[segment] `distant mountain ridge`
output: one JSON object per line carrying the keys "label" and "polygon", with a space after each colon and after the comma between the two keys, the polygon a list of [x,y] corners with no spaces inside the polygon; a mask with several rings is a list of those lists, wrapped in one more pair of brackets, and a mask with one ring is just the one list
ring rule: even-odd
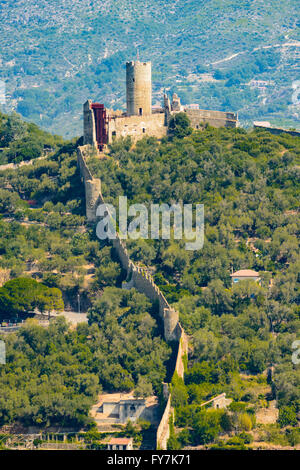
{"label": "distant mountain ridge", "polygon": [[299,57],[299,2],[295,0],[273,0],[267,4],[263,1],[213,0],[207,2],[196,0],[103,0],[66,0],[62,3],[54,0],[18,0],[11,2],[0,0],[1,41],[0,64],[0,79],[6,83],[6,100],[5,111],[15,110],[46,129],[70,137],[81,133],[81,105],[88,97],[103,102],[108,107],[121,108],[125,102],[125,75],[124,62],[135,58],[138,50],[141,59],[153,61],[153,104],[160,101],[163,88],[178,92],[184,103],[198,102],[202,108],[238,111],[243,125],[250,125],[253,120],[265,120],[284,127],[298,127],[300,114],[298,97]]}

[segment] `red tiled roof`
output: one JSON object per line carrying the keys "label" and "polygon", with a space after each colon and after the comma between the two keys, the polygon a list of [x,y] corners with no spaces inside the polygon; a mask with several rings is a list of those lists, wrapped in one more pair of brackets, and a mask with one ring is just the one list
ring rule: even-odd
{"label": "red tiled roof", "polygon": [[115,445],[127,445],[132,442],[132,438],[111,438],[108,444]]}
{"label": "red tiled roof", "polygon": [[231,277],[259,277],[259,273],[253,270],[249,269],[244,269],[242,270],[236,271],[235,273],[231,274]]}

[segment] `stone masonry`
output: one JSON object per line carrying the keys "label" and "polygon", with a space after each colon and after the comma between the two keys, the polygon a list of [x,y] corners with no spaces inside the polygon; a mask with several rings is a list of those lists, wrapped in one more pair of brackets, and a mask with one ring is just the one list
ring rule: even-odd
{"label": "stone masonry", "polygon": [[[188,353],[188,343],[187,338],[183,329],[179,322],[179,317],[178,312],[171,308],[164,296],[147,271],[135,265],[130,259],[125,243],[117,236],[112,242],[113,246],[117,253],[121,264],[127,274],[127,278],[122,287],[128,289],[133,287],[145,295],[153,302],[158,302],[159,315],[163,322],[165,339],[175,347],[177,352],[175,370],[182,379],[184,375],[184,359]],[[101,183],[100,179],[94,179],[89,169],[86,161],[86,157],[91,149],[89,146],[85,146],[77,148],[77,159],[81,177],[85,185],[86,207],[86,213],[88,221],[94,223],[97,221],[96,213],[97,205],[101,203],[105,204],[101,191]],[[171,398],[168,386],[164,387],[166,400],[166,407],[157,431],[157,448],[166,449],[168,439],[170,435],[169,420],[173,413],[171,406]]]}
{"label": "stone masonry", "polygon": [[126,112],[122,111],[115,111],[104,108],[103,119],[100,119],[93,107],[103,107],[103,105],[93,103],[90,99],[83,105],[84,125],[84,145],[90,145],[96,148],[103,147],[103,142],[99,142],[99,135],[105,136],[105,144],[122,137],[130,136],[134,142],[147,135],[156,137],[159,139],[167,135],[168,123],[171,116],[179,112],[185,112],[188,116],[191,122],[191,126],[196,129],[207,123],[215,127],[230,127],[234,128],[238,126],[238,117],[237,113],[216,111],[197,109],[192,109],[182,105],[180,99],[176,93],[173,94],[172,103],[166,93],[164,96],[164,102],[162,107],[158,109],[152,109],[152,93],[151,62],[145,62],[135,61],[126,63],[126,96],[127,108]]}

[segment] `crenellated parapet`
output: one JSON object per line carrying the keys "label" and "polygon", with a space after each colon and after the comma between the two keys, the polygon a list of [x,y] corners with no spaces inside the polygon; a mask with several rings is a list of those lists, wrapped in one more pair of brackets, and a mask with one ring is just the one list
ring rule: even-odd
{"label": "crenellated parapet", "polygon": [[[187,357],[188,351],[188,342],[187,337],[179,321],[179,315],[177,311],[170,306],[165,297],[159,288],[155,283],[153,278],[146,269],[135,265],[130,258],[125,242],[117,234],[115,239],[111,240],[113,246],[118,256],[122,267],[127,274],[126,281],[123,282],[122,287],[126,289],[134,288],[139,292],[148,297],[153,303],[157,302],[159,315],[163,322],[165,340],[177,348],[177,356],[175,368],[172,372],[183,378],[184,376],[184,362]],[[87,165],[87,157],[91,147],[87,145],[77,148],[77,158],[81,176],[85,186],[86,208],[86,215],[89,222],[96,222],[97,218],[96,211],[99,204],[105,204],[101,189],[101,180],[93,177]],[[157,430],[157,449],[167,449],[167,441],[170,435],[169,422],[171,417],[173,417],[173,411],[171,405],[171,396],[168,385],[164,383],[164,392],[166,400],[166,406],[159,426]]]}
{"label": "crenellated parapet", "polygon": [[77,148],[77,160],[80,171],[81,177],[83,181],[85,188],[86,210],[86,215],[88,223],[96,222],[96,210],[102,199],[101,187],[101,183],[100,179],[93,178],[93,177],[87,165],[86,160],[86,153],[89,146],[85,146]]}

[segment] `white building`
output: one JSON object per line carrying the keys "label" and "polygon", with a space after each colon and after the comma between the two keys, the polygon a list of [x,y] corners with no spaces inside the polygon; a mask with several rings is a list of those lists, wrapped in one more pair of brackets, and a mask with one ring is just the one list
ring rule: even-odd
{"label": "white building", "polygon": [[109,442],[107,444],[107,450],[133,450],[133,439],[131,438],[111,438]]}

